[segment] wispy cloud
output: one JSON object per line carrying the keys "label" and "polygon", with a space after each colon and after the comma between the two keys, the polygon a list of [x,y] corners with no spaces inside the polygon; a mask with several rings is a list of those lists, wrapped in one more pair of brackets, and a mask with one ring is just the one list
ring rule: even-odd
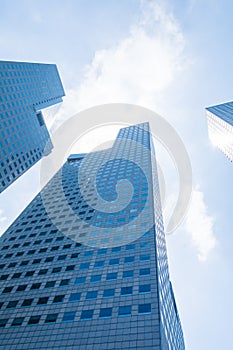
{"label": "wispy cloud", "polygon": [[142,1],[141,15],[137,23],[133,24],[128,34],[115,46],[95,52],[92,62],[86,66],[84,77],[78,87],[71,91],[67,91],[67,95],[57,116],[56,121],[57,125],[73,114],[81,110],[98,104],[116,102],[122,102],[138,104],[150,108],[158,108],[161,98],[161,94],[175,79],[178,73],[186,67],[186,61],[184,53],[185,42],[184,37],[176,20],[173,15],[155,1]]}
{"label": "wispy cloud", "polygon": [[[132,24],[131,29],[127,35],[116,45],[107,49],[96,51],[92,61],[85,69],[85,73],[81,82],[74,90],[67,91],[67,95],[56,116],[52,129],[56,128],[64,121],[79,111],[99,104],[115,102],[131,103],[141,105],[159,111],[162,99],[167,103],[166,89],[170,87],[176,80],[180,73],[187,69],[191,60],[185,56],[185,38],[175,17],[162,5],[155,1],[142,1],[141,15],[137,23]],[[192,241],[198,252],[199,259],[204,261],[216,244],[213,231],[213,224],[214,220],[208,213],[203,197],[203,193],[199,191],[194,191],[192,202],[184,228],[190,233]]]}
{"label": "wispy cloud", "polygon": [[217,240],[214,233],[214,217],[208,213],[208,209],[205,202],[203,193],[198,190],[194,190],[192,196],[190,208],[185,222],[183,226],[185,230],[191,237],[192,242],[198,253],[198,259],[201,261],[206,261],[211,251],[215,248],[217,244]]}

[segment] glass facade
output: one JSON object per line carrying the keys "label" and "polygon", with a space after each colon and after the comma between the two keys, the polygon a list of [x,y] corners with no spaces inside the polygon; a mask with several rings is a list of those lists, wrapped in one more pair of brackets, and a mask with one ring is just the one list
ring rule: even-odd
{"label": "glass facade", "polygon": [[221,150],[227,157],[231,161],[233,161],[233,102],[230,102],[222,104],[206,108],[209,135],[211,142]]}
{"label": "glass facade", "polygon": [[[52,143],[47,143],[50,138],[41,110],[40,110],[62,101],[62,96],[64,96],[64,92],[56,65],[52,64],[25,63],[20,62],[0,61],[0,152],[1,156],[0,185],[0,193],[5,189],[41,158],[43,154],[50,153],[52,147]],[[45,151],[46,142],[47,146]]]}
{"label": "glass facade", "polygon": [[[5,350],[54,349],[93,349],[176,350],[185,350],[181,325],[169,276],[165,239],[160,202],[158,178],[153,146],[148,123],[122,128],[111,150],[95,151],[86,158],[84,154],[70,156],[64,166],[35,198],[5,233],[2,238],[0,269],[0,309],[1,345]],[[114,211],[117,183],[124,178],[134,186],[129,200],[122,210]],[[104,165],[98,169],[95,185],[99,194],[106,201],[100,204],[91,185],[92,177],[101,158]],[[86,159],[89,170],[86,174],[86,180],[77,181],[77,176]],[[137,167],[138,159],[147,170],[147,174]],[[127,148],[127,140],[135,141],[133,149]],[[110,159],[106,154],[110,151],[115,156]],[[60,193],[59,185],[61,178],[63,194]],[[79,217],[78,225],[73,217]],[[62,204],[65,196],[66,207]]]}

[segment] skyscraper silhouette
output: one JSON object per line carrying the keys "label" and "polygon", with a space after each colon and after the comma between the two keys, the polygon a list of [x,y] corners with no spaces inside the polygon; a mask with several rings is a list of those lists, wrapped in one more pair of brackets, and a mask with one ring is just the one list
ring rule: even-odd
{"label": "skyscraper silhouette", "polygon": [[[4,190],[41,158],[43,154],[49,154],[52,148],[52,143],[48,142],[50,138],[41,110],[62,101],[62,96],[64,96],[64,92],[56,65],[52,64],[25,63],[21,62],[0,61],[0,147],[1,151],[0,160],[1,164],[0,177],[0,193]],[[46,151],[44,148],[47,143]]]}
{"label": "skyscraper silhouette", "polygon": [[1,252],[1,270],[0,321],[1,329],[0,342],[5,350],[54,349],[138,349],[160,349],[185,350],[182,330],[171,283],[169,277],[165,238],[160,200],[158,177],[153,145],[148,123],[145,123],[121,129],[112,148],[88,154],[71,155],[64,165],[4,234]]}

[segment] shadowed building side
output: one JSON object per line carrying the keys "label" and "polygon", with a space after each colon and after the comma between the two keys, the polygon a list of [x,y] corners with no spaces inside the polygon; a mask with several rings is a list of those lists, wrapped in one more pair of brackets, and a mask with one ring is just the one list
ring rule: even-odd
{"label": "shadowed building side", "polygon": [[51,106],[62,101],[62,96],[65,95],[56,65],[52,64],[26,63],[22,62],[0,61],[0,148],[1,152],[0,159],[1,164],[0,177],[0,193],[4,190],[25,172],[43,156],[49,154],[53,148],[47,128],[45,124],[41,109]]}

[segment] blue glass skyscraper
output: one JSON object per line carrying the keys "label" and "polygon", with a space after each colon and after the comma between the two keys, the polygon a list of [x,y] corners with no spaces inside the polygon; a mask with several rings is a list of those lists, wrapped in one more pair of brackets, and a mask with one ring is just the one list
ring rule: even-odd
{"label": "blue glass skyscraper", "polygon": [[[50,152],[52,148],[52,144],[48,142],[50,138],[41,110],[42,109],[62,101],[62,96],[64,96],[64,92],[56,65],[52,64],[25,63],[21,62],[0,61],[0,150],[1,156],[0,160],[1,164],[0,179],[0,193],[4,190],[42,157],[43,152],[45,154]],[[44,149],[47,142],[47,149]]]}
{"label": "blue glass skyscraper", "polygon": [[208,126],[209,136],[212,143],[218,147],[227,157],[231,161],[233,161],[233,102],[230,102],[206,108]]}
{"label": "blue glass skyscraper", "polygon": [[15,221],[2,237],[0,272],[0,323],[1,329],[0,342],[4,350],[25,349],[110,350],[117,349],[185,350],[184,340],[171,282],[169,278],[167,255],[160,200],[158,178],[153,146],[148,123],[145,123],[121,129],[111,149],[91,153],[87,155],[81,154],[71,155],[65,164]]}

